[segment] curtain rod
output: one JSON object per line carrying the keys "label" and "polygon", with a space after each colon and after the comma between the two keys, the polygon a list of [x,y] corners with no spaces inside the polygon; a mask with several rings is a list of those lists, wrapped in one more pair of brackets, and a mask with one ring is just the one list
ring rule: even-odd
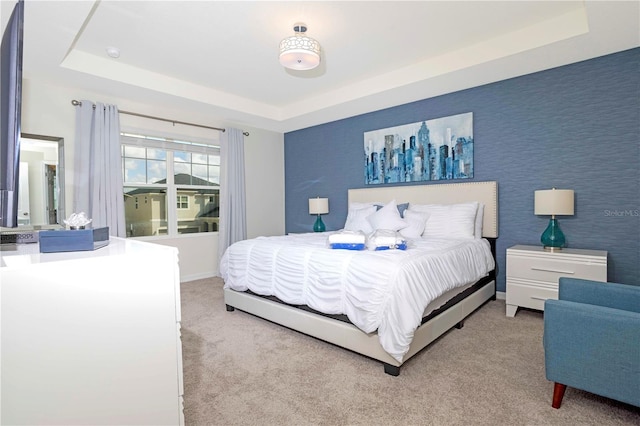
{"label": "curtain rod", "polygon": [[[191,123],[151,116],[122,110],[118,110],[119,113],[129,115],[145,118],[157,120],[171,123],[176,124],[181,124],[186,125],[208,129],[217,130],[223,132],[227,131],[223,128],[220,128]],[[83,102],[76,100],[72,100],[71,104],[75,106],[81,106]],[[249,132],[243,131],[243,135],[248,136],[250,135]],[[95,108],[95,103],[92,107]]]}

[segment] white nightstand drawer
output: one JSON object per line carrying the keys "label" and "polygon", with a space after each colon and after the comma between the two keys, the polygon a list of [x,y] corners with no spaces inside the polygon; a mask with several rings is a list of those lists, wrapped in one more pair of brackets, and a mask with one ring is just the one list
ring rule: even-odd
{"label": "white nightstand drawer", "polygon": [[558,279],[562,276],[606,281],[606,265],[594,263],[570,262],[559,260],[544,258],[529,258],[514,256],[507,257],[507,277],[509,277],[548,282],[558,284]]}
{"label": "white nightstand drawer", "polygon": [[511,279],[508,283],[508,290],[506,294],[506,304],[526,307],[540,310],[544,310],[544,302],[548,299],[558,299],[558,288],[536,286],[515,282]]}
{"label": "white nightstand drawer", "polygon": [[516,245],[507,249],[506,274],[506,314],[510,317],[514,317],[519,306],[543,310],[545,299],[558,299],[558,284],[560,277],[572,277],[607,282],[607,251],[576,249],[564,249],[560,251],[550,252],[539,246]]}

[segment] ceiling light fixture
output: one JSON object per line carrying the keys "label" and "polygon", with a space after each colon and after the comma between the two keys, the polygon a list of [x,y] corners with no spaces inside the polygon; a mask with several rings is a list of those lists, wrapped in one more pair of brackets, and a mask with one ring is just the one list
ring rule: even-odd
{"label": "ceiling light fixture", "polygon": [[309,70],[318,66],[320,62],[320,44],[314,39],[305,35],[307,28],[304,23],[296,23],[293,28],[296,35],[287,37],[280,42],[280,50],[279,61],[284,67],[295,70]]}
{"label": "ceiling light fixture", "polygon": [[120,51],[118,48],[114,47],[108,47],[107,46],[106,51],[109,57],[114,58],[119,58],[120,56]]}

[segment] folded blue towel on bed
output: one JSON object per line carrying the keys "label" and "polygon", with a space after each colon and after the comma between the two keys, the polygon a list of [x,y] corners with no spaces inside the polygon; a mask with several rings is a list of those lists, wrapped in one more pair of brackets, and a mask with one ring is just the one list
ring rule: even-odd
{"label": "folded blue towel on bed", "polygon": [[328,239],[329,247],[333,249],[362,250],[366,249],[366,236],[363,232],[359,231],[350,231],[344,230],[330,235]]}
{"label": "folded blue towel on bed", "polygon": [[337,249],[356,250],[364,250],[365,248],[365,244],[363,243],[331,243],[330,246],[331,249]]}
{"label": "folded blue towel on bed", "polygon": [[401,250],[405,250],[407,249],[407,245],[406,241],[403,241],[403,242],[399,244],[383,246],[379,246],[375,247],[374,251],[387,250],[396,249]]}
{"label": "folded blue towel on bed", "polygon": [[377,251],[394,249],[407,250],[407,242],[397,231],[380,229],[370,235],[367,242],[367,247],[371,250]]}

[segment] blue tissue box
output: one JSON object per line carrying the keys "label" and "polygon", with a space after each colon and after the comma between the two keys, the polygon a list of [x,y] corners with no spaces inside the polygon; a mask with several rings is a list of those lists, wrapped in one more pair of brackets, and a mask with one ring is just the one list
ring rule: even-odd
{"label": "blue tissue box", "polygon": [[40,231],[39,236],[39,245],[40,253],[66,252],[75,251],[91,251],[108,245],[109,241],[109,227],[100,227],[102,228],[71,230],[52,230]]}

